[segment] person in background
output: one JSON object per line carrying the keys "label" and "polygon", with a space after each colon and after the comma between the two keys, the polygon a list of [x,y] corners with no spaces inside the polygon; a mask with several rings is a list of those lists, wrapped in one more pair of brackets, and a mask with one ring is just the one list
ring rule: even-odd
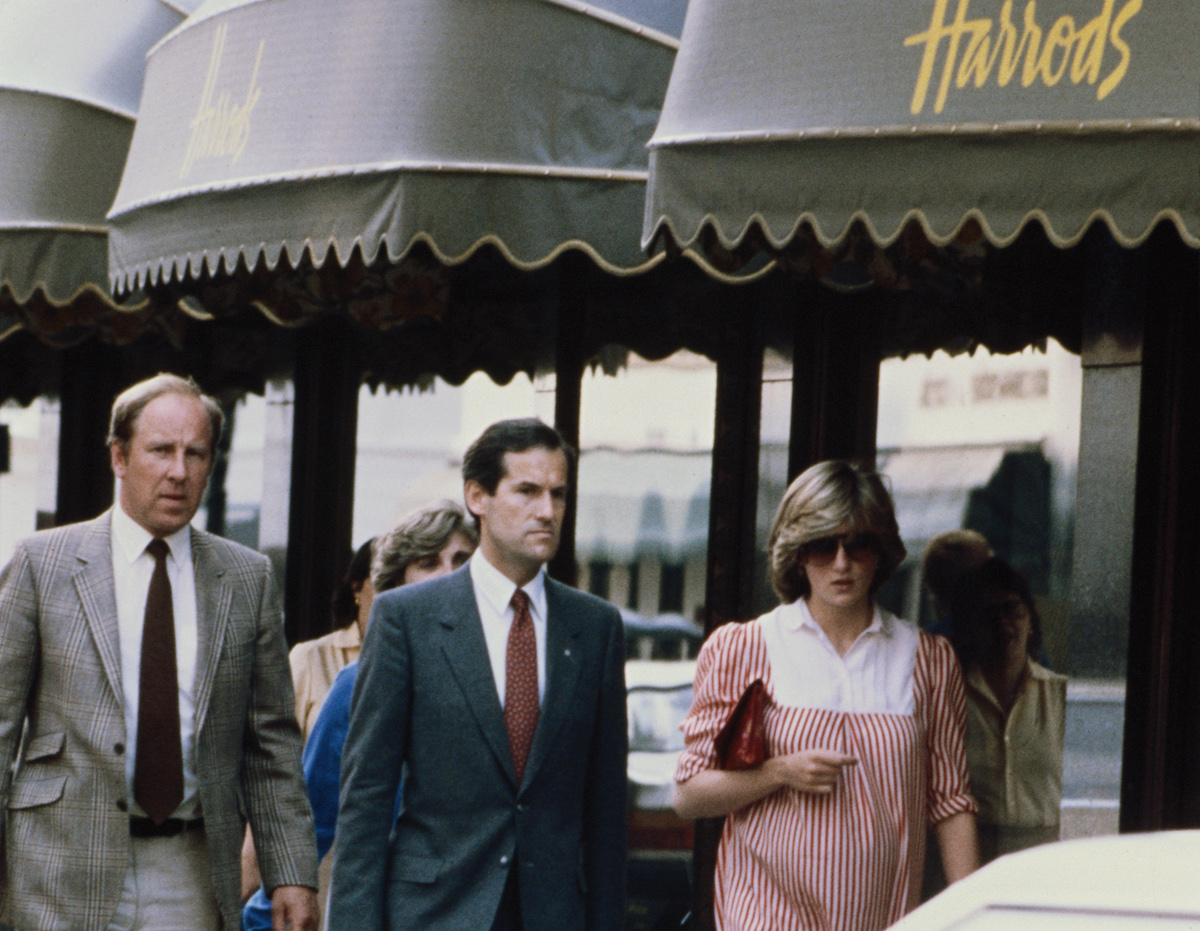
{"label": "person in background", "polygon": [[[842,460],[812,465],[789,486],[774,519],[769,540],[771,579],[782,606],[752,622],[724,624],[709,637],[698,657],[692,708],[682,727],[686,743],[675,774],[675,811],[685,819],[726,816],[716,863],[714,903],[717,928],[786,931],[876,931],[894,923],[918,903],[927,827],[933,826],[948,876],[957,880],[977,867],[973,801],[969,795],[964,747],[965,711],[962,678],[950,644],[902,621],[873,604],[874,594],[904,557],[892,502],[881,477]],[[768,759],[752,769],[721,770],[714,740],[750,684],[761,678],[768,696],[764,719]]]}
{"label": "person in background", "polygon": [[927,629],[932,633],[950,638],[953,630],[953,604],[956,585],[963,573],[977,567],[994,554],[986,537],[976,531],[967,529],[956,529],[938,534],[929,541],[923,555],[923,579],[931,597],[935,620]]}
{"label": "person in background", "polygon": [[1067,679],[1036,662],[1042,647],[1041,619],[1026,579],[1004,561],[994,556],[961,577],[954,599],[955,643],[966,677],[967,713],[966,751],[972,790],[979,805],[978,824],[982,862],[987,862],[1002,854],[1059,839]]}
{"label": "person in background", "polygon": [[[493,423],[465,452],[462,470],[465,503],[479,526],[480,547],[461,571],[417,585],[401,587],[377,597],[361,658],[344,754],[338,838],[328,912],[330,931],[615,931],[625,924],[627,740],[622,621],[616,607],[546,577],[545,566],[559,548],[574,454],[557,431],[536,419]],[[403,774],[405,803],[398,819],[391,818]]]}
{"label": "person in background", "polygon": [[306,739],[333,681],[344,667],[358,657],[375,592],[370,578],[376,539],[369,539],[355,552],[332,600],[332,612],[335,629],[327,635],[296,644],[288,655],[296,697],[297,717],[303,734]]}
{"label": "person in background", "polygon": [[239,850],[247,817],[256,832],[277,928],[307,931],[315,927],[317,868],[312,820],[301,772],[300,746],[277,589],[266,556],[191,526],[205,493],[223,420],[220,406],[189,379],[163,373],[122,391],[113,404],[108,444],[118,488],[116,506],[95,520],[43,531],[21,542],[0,576],[0,807],[3,814],[0,919],[27,931],[70,928],[85,931],[180,928],[203,931],[233,928],[239,920]]}
{"label": "person in background", "polygon": [[[376,594],[450,573],[465,564],[477,546],[479,536],[460,505],[442,500],[412,513],[377,540],[368,583]],[[338,674],[315,721],[304,749],[303,766],[316,827],[318,857],[322,860],[320,891],[322,902],[328,889],[329,852],[334,842],[338,803],[342,753],[349,722],[351,698],[357,674],[357,660],[348,663]],[[253,894],[243,910],[242,931],[272,931],[270,903],[261,887]],[[403,789],[396,795],[398,812]]]}
{"label": "person in background", "polygon": [[[358,658],[374,594],[370,576],[375,540],[369,538],[354,554],[332,600],[332,612],[335,628],[330,634],[296,644],[289,653],[289,661],[296,701],[296,715],[304,741],[308,738],[311,728],[336,676],[350,662]],[[241,854],[241,894],[243,903],[262,885],[252,831],[247,826]]]}
{"label": "person in background", "polygon": [[[964,573],[978,566],[993,554],[989,542],[980,532],[967,529],[955,529],[935,535],[927,544],[922,557],[922,571],[924,583],[929,594],[935,620],[924,629],[931,633],[950,639],[954,629],[953,606],[957,583]],[[947,882],[931,831],[927,844],[921,895],[922,902],[946,889]]]}

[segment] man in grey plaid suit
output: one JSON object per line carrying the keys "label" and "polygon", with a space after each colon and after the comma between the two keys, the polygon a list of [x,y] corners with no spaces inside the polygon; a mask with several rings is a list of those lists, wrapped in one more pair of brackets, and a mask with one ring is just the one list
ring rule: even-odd
{"label": "man in grey plaid suit", "polygon": [[246,817],[252,825],[265,884],[272,893],[276,920],[296,931],[315,929],[316,842],[299,763],[300,742],[277,594],[266,557],[190,526],[206,486],[222,421],[220,408],[189,380],[162,374],[127,390],[115,401],[109,439],[112,464],[119,482],[118,505],[96,520],[40,532],[21,543],[0,576],[0,807],[0,919],[24,931],[232,931],[239,926],[239,857]]}

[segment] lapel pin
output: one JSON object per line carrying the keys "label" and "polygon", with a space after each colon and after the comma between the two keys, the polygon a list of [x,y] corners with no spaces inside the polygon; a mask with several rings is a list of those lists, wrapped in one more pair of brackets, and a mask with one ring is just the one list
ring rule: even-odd
{"label": "lapel pin", "polygon": [[565,650],[564,648],[564,656],[570,656],[571,652],[570,648],[566,648]]}

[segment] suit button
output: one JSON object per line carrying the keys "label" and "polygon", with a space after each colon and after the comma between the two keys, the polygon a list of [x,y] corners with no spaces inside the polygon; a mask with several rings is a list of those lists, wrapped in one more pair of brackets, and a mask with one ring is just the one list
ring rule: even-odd
{"label": "suit button", "polygon": [[517,803],[517,811],[522,814],[528,810],[528,805],[524,803]]}
{"label": "suit button", "polygon": [[507,866],[509,863],[509,858],[506,854],[500,857],[499,862],[501,866]]}
{"label": "suit button", "polygon": [[120,812],[125,812],[128,810],[128,804],[125,798],[121,798],[116,801],[116,806]]}
{"label": "suit button", "polygon": [[125,746],[123,743],[119,742],[114,745],[113,749],[115,754],[119,755],[123,755],[125,752]]}

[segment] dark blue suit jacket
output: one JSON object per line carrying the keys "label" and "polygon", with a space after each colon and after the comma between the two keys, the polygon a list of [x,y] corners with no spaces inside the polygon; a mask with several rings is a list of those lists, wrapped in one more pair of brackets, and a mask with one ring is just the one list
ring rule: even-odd
{"label": "dark blue suit jacket", "polygon": [[[547,579],[546,686],[538,725],[522,784],[516,784],[500,702],[491,669],[468,566],[448,576],[386,592],[375,600],[362,654],[343,763],[337,849],[330,900],[329,931],[487,931],[494,917],[511,867],[518,870],[525,931],[619,930],[624,922],[626,771],[627,740],[622,629],[618,610],[603,601]],[[391,834],[391,814],[401,774],[406,766],[405,807]]]}

